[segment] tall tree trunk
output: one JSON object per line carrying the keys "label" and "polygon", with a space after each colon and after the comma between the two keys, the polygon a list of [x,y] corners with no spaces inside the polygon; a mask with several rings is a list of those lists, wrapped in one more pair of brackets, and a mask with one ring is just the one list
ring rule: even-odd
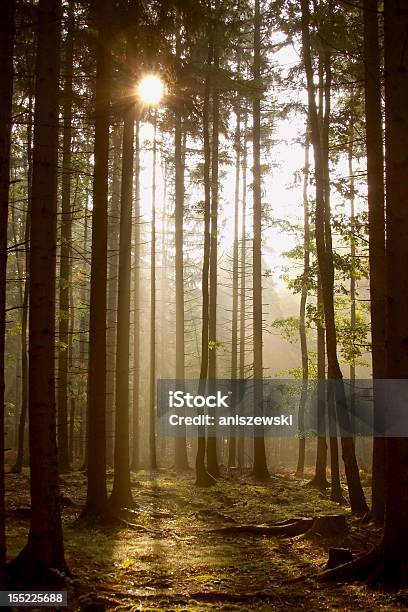
{"label": "tall tree trunk", "polygon": [[[210,172],[211,156],[209,126],[210,88],[210,72],[213,55],[213,46],[210,32],[208,32],[208,49],[203,108],[203,135],[204,157],[204,238],[202,280],[202,320],[201,343],[201,358],[200,373],[199,394],[205,393],[208,372],[209,334],[209,285],[210,251],[211,238],[210,234],[211,218],[211,185]],[[216,480],[208,473],[205,464],[206,436],[205,427],[199,427],[198,432],[198,437],[196,459],[196,486],[211,486]]]}
{"label": "tall tree trunk", "polygon": [[60,58],[61,2],[54,0],[40,0],[38,7],[38,27],[35,98],[32,201],[32,213],[30,235],[30,309],[29,332],[29,402],[30,484],[31,500],[30,529],[26,546],[10,565],[10,572],[24,579],[24,584],[48,581],[55,571],[67,571],[65,560],[59,500],[58,464],[56,440],[55,379],[55,301],[56,279],[56,234],[58,155],[58,93]]}
{"label": "tall tree trunk", "polygon": [[[385,65],[385,139],[386,161],[386,275],[387,281],[386,358],[388,379],[406,379],[408,364],[408,321],[407,317],[408,305],[408,209],[406,205],[408,194],[406,178],[408,170],[408,109],[406,102],[408,95],[408,58],[406,52],[406,35],[408,28],[408,1],[398,2],[385,2],[384,7],[384,20],[385,36],[384,43]],[[408,501],[408,462],[408,441],[405,437],[386,440],[386,492],[383,563],[386,582],[393,582],[401,586],[408,586],[408,566],[407,559],[408,525],[407,515]]]}
{"label": "tall tree trunk", "polygon": [[[69,438],[68,442],[69,458],[70,464],[72,465],[74,458],[75,421],[76,419],[76,399],[73,387],[73,385],[70,390],[70,401],[69,424]],[[69,296],[69,310],[70,314],[69,329],[68,352],[68,367],[69,371],[72,371],[74,362],[74,343],[73,341],[75,329],[75,311],[73,305],[73,292],[72,287],[70,287]]]}
{"label": "tall tree trunk", "polygon": [[5,588],[4,574],[6,559],[5,519],[4,461],[4,451],[5,383],[4,374],[5,364],[6,300],[7,235],[9,198],[10,168],[10,145],[13,85],[13,61],[15,0],[6,0],[2,8],[2,18],[0,22],[0,89],[2,93],[0,107],[0,589]]}
{"label": "tall tree trunk", "polygon": [[112,169],[111,192],[108,216],[108,272],[107,305],[107,341],[106,400],[106,461],[109,466],[114,466],[115,407],[115,390],[117,315],[118,293],[119,241],[121,182],[120,176],[121,170],[121,155],[122,149],[121,126],[117,126],[113,133],[113,154]]}
{"label": "tall tree trunk", "polygon": [[[212,116],[211,191],[210,266],[210,277],[209,281],[210,287],[209,318],[209,349],[208,372],[209,385],[211,390],[216,378],[217,336],[217,277],[218,255],[218,210],[219,188],[218,184],[219,164],[219,106],[220,102],[218,85],[212,81]],[[207,440],[207,469],[210,475],[216,479],[219,475],[217,452],[217,439],[215,435],[208,435]],[[219,71],[219,51],[217,37],[217,28],[215,26],[213,52],[213,71]],[[215,416],[215,411],[212,407],[208,411],[210,416]]]}
{"label": "tall tree trunk", "polygon": [[21,404],[18,431],[17,455],[15,464],[12,472],[17,473],[21,472],[24,460],[24,453],[26,430],[26,424],[28,408],[28,365],[27,340],[29,289],[29,246],[32,190],[32,152],[33,120],[32,112],[33,106],[33,96],[31,90],[29,95],[27,133],[27,209],[25,223],[24,241],[26,246],[25,251],[25,275],[22,305],[21,324]]}
{"label": "tall tree trunk", "polygon": [[[255,382],[254,391],[254,402],[255,410],[262,410],[263,398],[262,382],[263,376],[263,325],[262,314],[263,310],[262,299],[262,195],[260,155],[261,151],[261,25],[260,0],[255,0],[254,25],[254,43],[253,76],[257,89],[253,102],[253,362],[253,373]],[[265,442],[262,429],[258,428],[254,440],[254,454],[253,475],[259,479],[266,479],[269,475],[266,459]]]}
{"label": "tall tree trunk", "polygon": [[[315,475],[308,485],[320,490],[325,491],[329,485],[326,474],[327,470],[327,452],[326,429],[326,393],[325,382],[326,378],[325,339],[325,330],[323,321],[324,317],[321,293],[321,285],[320,280],[318,277],[317,300],[317,310],[318,314],[317,331],[317,370],[318,386],[318,396],[317,415],[319,430],[319,434],[317,440],[317,448],[315,470]],[[333,473],[339,483],[339,476],[338,471]]]}
{"label": "tall tree trunk", "polygon": [[[185,189],[184,184],[185,176],[183,142],[183,134],[182,115],[180,109],[176,109],[175,114],[174,144],[175,160],[175,268],[176,330],[176,380],[183,380],[185,376],[185,339],[184,335],[185,317],[184,290],[184,194]],[[175,470],[180,471],[188,469],[187,443],[184,430],[183,435],[178,435],[175,439],[174,458]],[[180,33],[178,33],[176,41],[176,57],[180,62],[181,46]]]}
{"label": "tall tree trunk", "polygon": [[[245,111],[244,126],[243,161],[242,164],[242,214],[241,239],[240,260],[240,301],[239,362],[239,376],[240,380],[245,380],[246,329],[246,282],[247,266],[246,243],[246,212],[247,190],[247,160],[248,148],[247,143],[248,121],[248,115]],[[245,465],[245,440],[244,431],[240,431],[238,443],[238,466],[242,469]]]}
{"label": "tall tree trunk", "polygon": [[140,122],[138,118],[136,121],[135,146],[135,221],[134,244],[134,332],[133,359],[133,386],[132,409],[132,447],[131,464],[132,470],[138,470],[140,458],[139,456],[139,414],[140,370],[140,278],[141,256],[141,245],[140,226],[141,222],[140,199]]}
{"label": "tall tree trunk", "polygon": [[69,297],[71,273],[71,249],[72,231],[71,194],[71,170],[72,110],[73,51],[74,8],[72,2],[68,5],[67,26],[67,34],[65,44],[64,80],[63,101],[63,116],[64,120],[63,135],[62,179],[61,198],[61,239],[60,262],[59,297],[59,339],[58,362],[57,422],[58,438],[58,458],[60,471],[68,471],[70,467],[68,436],[68,357]]}
{"label": "tall tree trunk", "polygon": [[[326,329],[326,338],[328,365],[328,377],[333,383],[335,394],[335,407],[341,410],[346,404],[345,394],[342,376],[337,357],[337,343],[334,312],[334,272],[330,222],[329,184],[328,167],[328,139],[330,112],[330,54],[326,49],[324,59],[326,78],[325,104],[326,108],[325,125],[320,136],[314,89],[309,26],[310,19],[309,8],[309,0],[301,0],[302,14],[302,35],[303,57],[307,79],[309,115],[315,162],[316,198],[315,233],[319,271],[321,276]],[[367,512],[367,506],[361,484],[355,453],[354,439],[350,437],[342,437],[341,442],[352,512],[356,514],[363,514]],[[347,414],[342,414],[343,421]]]}
{"label": "tall tree trunk", "polygon": [[150,297],[150,362],[149,385],[149,452],[150,470],[157,470],[155,419],[156,415],[156,396],[155,392],[156,386],[156,186],[157,156],[157,110],[154,110],[154,125],[153,148],[152,174],[151,233]]}
{"label": "tall tree trunk", "polygon": [[[182,119],[180,110],[176,110],[175,115],[175,132],[174,139],[175,161],[175,246],[176,320],[176,379],[182,381],[185,376],[185,349],[184,326],[184,253],[183,249],[184,233],[183,223],[184,219],[184,170],[182,144],[183,136]],[[175,470],[180,471],[188,469],[187,447],[185,434],[175,438]]]}
{"label": "tall tree trunk", "polygon": [[[110,502],[115,507],[127,507],[133,505],[130,474],[129,408],[130,402],[129,386],[130,366],[130,344],[129,340],[131,297],[131,249],[132,227],[132,203],[134,156],[134,138],[135,108],[133,104],[125,112],[123,132],[121,200],[120,220],[119,257],[118,301],[116,356],[115,397],[116,401],[115,420],[114,473],[113,487]],[[131,55],[128,48],[126,61],[130,62]]]}
{"label": "tall tree trunk", "polygon": [[304,231],[303,258],[303,274],[301,295],[299,313],[299,332],[302,362],[302,387],[298,413],[299,435],[298,461],[296,472],[296,476],[300,478],[304,477],[305,457],[306,440],[304,430],[305,412],[308,390],[309,369],[308,358],[308,352],[306,330],[306,305],[308,294],[308,290],[310,263],[310,238],[309,215],[308,187],[309,175],[309,153],[310,141],[308,127],[307,129],[305,147],[305,156],[303,186]]}
{"label": "tall tree trunk", "polygon": [[[80,366],[83,371],[87,371],[88,355],[88,348],[87,335],[89,328],[89,322],[88,304],[90,292],[88,278],[90,274],[83,274],[80,296],[81,304],[80,327],[81,338],[79,348],[79,356]],[[85,395],[86,400],[81,402],[80,438],[82,447],[83,469],[87,469],[88,461],[88,442],[89,420],[89,405],[87,395],[87,386],[81,380],[80,385],[81,395]],[[88,227],[89,223],[88,219],[89,213],[87,199],[85,199],[84,206],[84,223],[83,246],[83,257],[88,261]],[[88,176],[91,174],[90,155],[87,161]]]}
{"label": "tall tree trunk", "polygon": [[98,32],[95,110],[94,180],[92,220],[92,248],[90,302],[89,363],[88,372],[88,480],[86,505],[83,516],[92,519],[105,516],[107,505],[106,466],[106,314],[107,280],[107,222],[109,150],[110,103],[112,71],[111,44],[111,33],[112,5],[111,0],[102,0],[97,7]]}
{"label": "tall tree trunk", "polygon": [[[240,143],[241,135],[241,112],[238,101],[236,111],[235,151],[236,155],[235,164],[235,185],[234,218],[234,230],[232,272],[232,313],[231,336],[231,380],[237,379],[238,361],[238,314],[239,266],[238,224],[239,216],[239,201],[240,195],[239,191],[241,156],[241,147]],[[228,451],[228,467],[235,467],[237,447],[236,432],[236,427],[231,427],[230,431]]]}
{"label": "tall tree trunk", "polygon": [[[378,0],[364,0],[364,52],[365,86],[366,143],[367,165],[368,205],[370,282],[372,357],[373,380],[386,378],[385,317],[386,302],[385,297],[386,276],[385,259],[384,175],[381,94],[381,78],[378,24]],[[385,487],[385,440],[376,436],[373,441],[372,486],[372,514],[375,521],[380,524],[384,521]],[[374,410],[376,415],[382,409],[374,386]]]}

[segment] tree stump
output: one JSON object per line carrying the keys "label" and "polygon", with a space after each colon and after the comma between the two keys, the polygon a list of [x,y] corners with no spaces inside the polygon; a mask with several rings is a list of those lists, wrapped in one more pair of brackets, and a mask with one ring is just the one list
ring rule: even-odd
{"label": "tree stump", "polygon": [[324,569],[332,569],[339,566],[349,562],[353,560],[353,555],[349,549],[339,548],[329,548],[329,555],[327,563]]}
{"label": "tree stump", "polygon": [[341,514],[342,515],[329,515],[317,516],[312,526],[308,531],[306,535],[318,535],[324,537],[343,537],[347,534],[349,530],[345,515]]}

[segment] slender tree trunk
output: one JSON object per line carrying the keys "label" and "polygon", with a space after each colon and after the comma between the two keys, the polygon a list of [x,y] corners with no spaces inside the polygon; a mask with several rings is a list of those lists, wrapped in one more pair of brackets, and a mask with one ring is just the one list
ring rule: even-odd
{"label": "slender tree trunk", "polygon": [[304,430],[305,412],[308,390],[309,369],[308,358],[308,352],[306,330],[306,305],[308,294],[308,289],[310,262],[310,238],[309,215],[308,186],[309,176],[309,150],[310,142],[308,128],[307,129],[305,147],[305,155],[303,187],[304,227],[304,241],[303,248],[304,254],[302,287],[301,294],[299,314],[299,332],[302,362],[302,388],[299,406],[299,415],[298,419],[299,431],[299,437],[298,460],[296,472],[296,477],[303,478],[304,474],[306,440]]}
{"label": "slender tree trunk", "polygon": [[[81,305],[80,328],[81,336],[79,350],[79,355],[80,367],[82,371],[87,371],[88,355],[88,350],[87,333],[89,328],[88,303],[87,305],[89,292],[88,281],[89,274],[83,274],[81,290]],[[81,402],[81,412],[80,435],[81,443],[82,447],[83,469],[87,469],[88,461],[88,442],[89,420],[89,408],[88,399],[86,393],[86,400]],[[89,213],[87,199],[85,199],[84,218],[83,251],[85,259],[88,259],[88,219]],[[86,390],[85,384],[81,381],[80,386],[82,396]],[[87,167],[89,176],[91,172],[90,157],[88,157],[88,162]]]}
{"label": "slender tree trunk", "polygon": [[[247,144],[248,118],[247,112],[245,112],[244,125],[244,141],[242,171],[242,215],[241,238],[240,267],[240,314],[239,367],[239,379],[244,381],[245,377],[246,329],[246,279],[247,267],[246,244],[246,211],[247,189],[247,153],[248,149]],[[241,431],[239,436],[238,445],[238,465],[241,469],[245,467],[245,432]]]}
{"label": "slender tree trunk", "polygon": [[[350,279],[350,323],[353,347],[355,342],[356,318],[356,277],[354,269],[356,254],[355,223],[355,187],[353,161],[353,140],[354,136],[352,118],[350,124],[350,141],[348,149],[348,165],[349,175],[350,197],[350,253],[352,268]],[[351,404],[351,415],[353,431],[354,431],[355,394],[356,382],[356,372],[355,359],[353,358],[350,364],[350,368],[349,372],[350,378]],[[354,102],[354,91],[351,95]]]}
{"label": "slender tree trunk", "polygon": [[[212,86],[212,134],[211,175],[211,224],[210,233],[211,237],[210,244],[210,277],[209,328],[209,347],[208,376],[210,389],[214,384],[216,377],[217,337],[217,277],[218,255],[218,200],[219,188],[218,184],[219,164],[219,106],[220,102],[218,86],[213,81]],[[217,440],[216,435],[207,436],[207,469],[210,475],[216,479],[219,475],[217,452]],[[213,71],[219,71],[219,53],[217,37],[217,29],[215,27],[213,53]],[[215,410],[210,407],[208,411],[210,416],[215,416]]]}
{"label": "slender tree trunk", "polygon": [[[240,143],[241,135],[241,113],[239,103],[237,103],[236,116],[235,147],[236,156],[235,163],[235,190],[234,213],[234,231],[232,273],[232,317],[231,340],[231,380],[237,379],[238,361],[238,303],[239,297],[238,293],[239,289],[239,256],[238,233],[239,207],[239,201],[240,195],[239,191],[241,156],[241,147]],[[230,431],[228,451],[228,467],[232,467],[236,465],[237,444],[235,427],[231,427]]]}
{"label": "slender tree trunk", "polygon": [[156,379],[156,203],[157,139],[157,111],[154,109],[154,124],[152,174],[152,201],[151,236],[150,295],[151,299],[150,306],[150,352],[149,397],[149,450],[150,470],[157,470],[155,419],[156,393],[155,395]]}
{"label": "slender tree trunk", "polygon": [[132,449],[131,467],[133,471],[139,468],[139,405],[140,400],[139,396],[140,388],[140,283],[141,245],[140,226],[141,222],[140,199],[140,123],[138,118],[136,122],[135,147],[135,222],[134,245],[134,333],[133,360],[133,396],[132,401],[133,405],[132,416]]}
{"label": "slender tree trunk", "polygon": [[30,483],[31,500],[30,529],[26,546],[10,565],[10,572],[18,575],[27,584],[48,581],[56,570],[67,572],[65,560],[59,500],[58,465],[56,439],[55,382],[55,300],[56,278],[56,226],[57,204],[58,148],[58,92],[60,59],[61,3],[55,0],[40,0],[38,7],[38,26],[35,99],[32,200],[32,213],[30,235],[30,310],[29,333],[29,401]]}
{"label": "slender tree trunk", "polygon": [[[314,90],[309,27],[310,16],[309,11],[309,0],[302,0],[302,32],[303,54],[307,79],[309,114],[315,161],[316,197],[315,234],[319,269],[321,277],[325,317],[328,366],[328,378],[333,381],[335,393],[335,409],[346,405],[346,401],[342,376],[337,357],[337,343],[334,312],[334,272],[330,222],[329,184],[328,167],[328,140],[330,113],[330,53],[325,50],[325,63],[326,83],[325,102],[326,110],[322,138],[320,134]],[[352,512],[356,514],[363,514],[367,512],[367,506],[361,484],[355,453],[354,439],[350,437],[342,437],[341,442]],[[342,419],[346,419],[347,414],[342,414]]]}
{"label": "slender tree trunk", "polygon": [[98,28],[96,87],[95,110],[94,185],[92,219],[92,251],[91,272],[88,395],[88,481],[86,506],[83,515],[92,519],[105,516],[107,506],[106,465],[106,315],[107,281],[107,220],[109,153],[110,102],[112,71],[111,44],[111,31],[112,5],[111,0],[102,0],[97,6]]}
{"label": "slender tree trunk", "polygon": [[[255,382],[254,393],[254,402],[255,410],[262,410],[263,398],[262,384],[263,374],[263,325],[262,314],[263,310],[262,299],[262,214],[261,171],[260,157],[261,151],[261,30],[260,0],[255,0],[254,25],[254,46],[253,77],[257,89],[253,102],[253,340],[254,378]],[[266,479],[269,475],[266,459],[265,444],[262,428],[258,428],[254,440],[254,454],[253,475],[259,479]]]}
{"label": "slender tree trunk", "polygon": [[[71,466],[74,459],[75,419],[76,421],[76,400],[73,385],[70,390],[70,401],[69,424],[69,428],[68,433],[69,437],[68,441],[69,459]],[[71,286],[69,293],[69,310],[70,314],[69,329],[68,354],[68,367],[69,371],[72,371],[74,362],[74,345],[73,341],[75,328],[75,312],[73,302],[73,291]]]}
{"label": "slender tree trunk", "polygon": [[[309,485],[320,490],[325,491],[329,485],[326,474],[327,468],[327,452],[326,429],[326,401],[325,382],[326,378],[325,347],[325,330],[323,322],[324,317],[321,293],[321,286],[320,279],[318,277],[317,302],[318,319],[317,328],[317,374],[319,387],[318,388],[318,398],[317,415],[319,430],[319,434],[317,440],[317,448],[315,470],[315,477],[310,481]],[[338,469],[335,475],[339,483]]]}
{"label": "slender tree trunk", "polygon": [[58,458],[60,471],[69,471],[70,463],[68,439],[68,357],[69,297],[71,273],[71,251],[72,229],[71,196],[71,164],[72,118],[72,90],[73,68],[73,44],[74,12],[73,3],[68,4],[67,33],[65,44],[65,54],[64,71],[65,75],[63,95],[63,116],[64,120],[63,135],[63,143],[61,205],[61,239],[60,262],[59,297],[59,339],[58,362],[57,422],[58,438]]}
{"label": "slender tree trunk", "polygon": [[[378,24],[378,0],[364,0],[364,48],[366,136],[367,166],[370,280],[372,356],[373,380],[386,378],[385,317],[386,302],[385,297],[386,276],[385,259],[384,175],[381,94],[381,78]],[[372,486],[372,514],[375,521],[380,525],[384,519],[385,485],[385,439],[376,436],[373,441]],[[374,387],[374,410],[377,418],[381,418],[378,392]]]}
{"label": "slender tree trunk", "polygon": [[108,217],[108,277],[107,300],[107,360],[106,383],[106,457],[107,465],[114,466],[115,407],[116,340],[117,328],[118,283],[119,265],[119,237],[120,217],[121,181],[120,177],[121,169],[121,154],[122,150],[121,127],[117,126],[113,134],[113,151],[111,193]]}
{"label": "slender tree trunk", "polygon": [[[175,162],[175,246],[176,320],[176,379],[182,381],[185,376],[185,349],[184,326],[185,322],[184,289],[184,229],[183,225],[184,217],[184,170],[182,146],[183,134],[181,111],[176,110],[175,115],[175,129],[174,140]],[[180,472],[189,468],[188,464],[186,438],[185,434],[175,438],[175,469]],[[177,46],[177,54],[179,54],[179,49]]]}
{"label": "slender tree trunk", "polygon": [[10,171],[10,145],[13,85],[13,61],[15,0],[6,0],[2,8],[2,17],[0,23],[0,88],[1,92],[0,115],[0,590],[5,588],[6,541],[5,536],[5,501],[4,478],[4,448],[5,386],[4,371],[5,367],[6,295],[7,238],[9,195]]}
{"label": "slender tree trunk", "polygon": [[[210,251],[211,238],[210,234],[211,216],[211,187],[210,172],[211,156],[209,126],[210,84],[210,72],[213,55],[213,48],[211,36],[209,33],[208,40],[207,73],[205,80],[203,111],[203,134],[204,156],[204,242],[202,276],[202,321],[201,344],[201,360],[200,373],[199,394],[205,393],[208,372],[209,334],[209,285]],[[198,440],[196,458],[196,486],[210,486],[216,481],[207,471],[205,464],[206,436],[204,427],[200,427],[198,431]]]}
{"label": "slender tree trunk", "polygon": [[26,246],[25,249],[25,278],[22,304],[21,325],[21,405],[18,429],[18,439],[16,463],[13,467],[13,472],[17,473],[21,472],[24,460],[24,453],[26,429],[26,424],[28,408],[28,365],[27,342],[28,313],[29,291],[29,245],[32,191],[32,147],[33,125],[32,121],[33,97],[30,90],[28,109],[27,140],[27,209],[25,223],[24,241]]}
{"label": "slender tree trunk", "polygon": [[[131,248],[132,226],[132,203],[134,156],[134,138],[135,108],[133,104],[125,112],[123,134],[121,199],[120,220],[119,257],[118,302],[116,357],[115,395],[116,401],[115,422],[114,479],[110,502],[115,507],[124,507],[133,505],[130,474],[129,415],[130,396],[129,391],[130,361],[130,344],[129,340],[131,297]],[[128,50],[126,59],[130,62],[130,55]]]}

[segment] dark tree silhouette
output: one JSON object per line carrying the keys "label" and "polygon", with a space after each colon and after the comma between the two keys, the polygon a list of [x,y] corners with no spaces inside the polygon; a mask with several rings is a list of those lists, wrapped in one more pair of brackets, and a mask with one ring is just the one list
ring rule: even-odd
{"label": "dark tree silhouette", "polygon": [[10,143],[13,83],[13,56],[15,0],[6,0],[3,6],[2,17],[0,24],[0,88],[1,92],[0,113],[0,588],[4,588],[4,573],[6,558],[4,478],[4,427],[5,405],[4,399],[5,389],[4,368],[5,364],[6,290],[7,238],[9,198],[10,166]]}
{"label": "dark tree silhouette", "polygon": [[56,239],[58,152],[58,93],[60,58],[61,2],[53,0],[40,0],[38,7],[38,20],[34,128],[32,195],[32,215],[30,233],[30,285],[29,356],[29,418],[31,511],[30,516],[30,529],[26,546],[10,564],[10,574],[25,584],[48,581],[56,570],[67,572],[65,560],[59,501],[59,491],[56,437],[55,382],[55,347]]}
{"label": "dark tree silhouette", "polygon": [[106,396],[106,309],[107,287],[107,216],[110,104],[112,69],[111,47],[112,37],[112,0],[101,0],[97,6],[97,21],[98,31],[95,112],[94,176],[92,222],[92,248],[90,304],[88,403],[88,481],[86,507],[82,516],[92,518],[103,517],[106,511],[107,498],[106,475],[106,416],[105,412]]}

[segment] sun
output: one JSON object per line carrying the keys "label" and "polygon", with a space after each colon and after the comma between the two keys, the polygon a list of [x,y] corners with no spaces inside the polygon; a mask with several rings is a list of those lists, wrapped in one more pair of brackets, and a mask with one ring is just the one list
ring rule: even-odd
{"label": "sun", "polygon": [[146,105],[154,106],[158,104],[162,98],[164,93],[164,85],[161,79],[157,76],[152,74],[153,75],[147,75],[142,78],[137,87],[137,92],[139,97],[142,102]]}

